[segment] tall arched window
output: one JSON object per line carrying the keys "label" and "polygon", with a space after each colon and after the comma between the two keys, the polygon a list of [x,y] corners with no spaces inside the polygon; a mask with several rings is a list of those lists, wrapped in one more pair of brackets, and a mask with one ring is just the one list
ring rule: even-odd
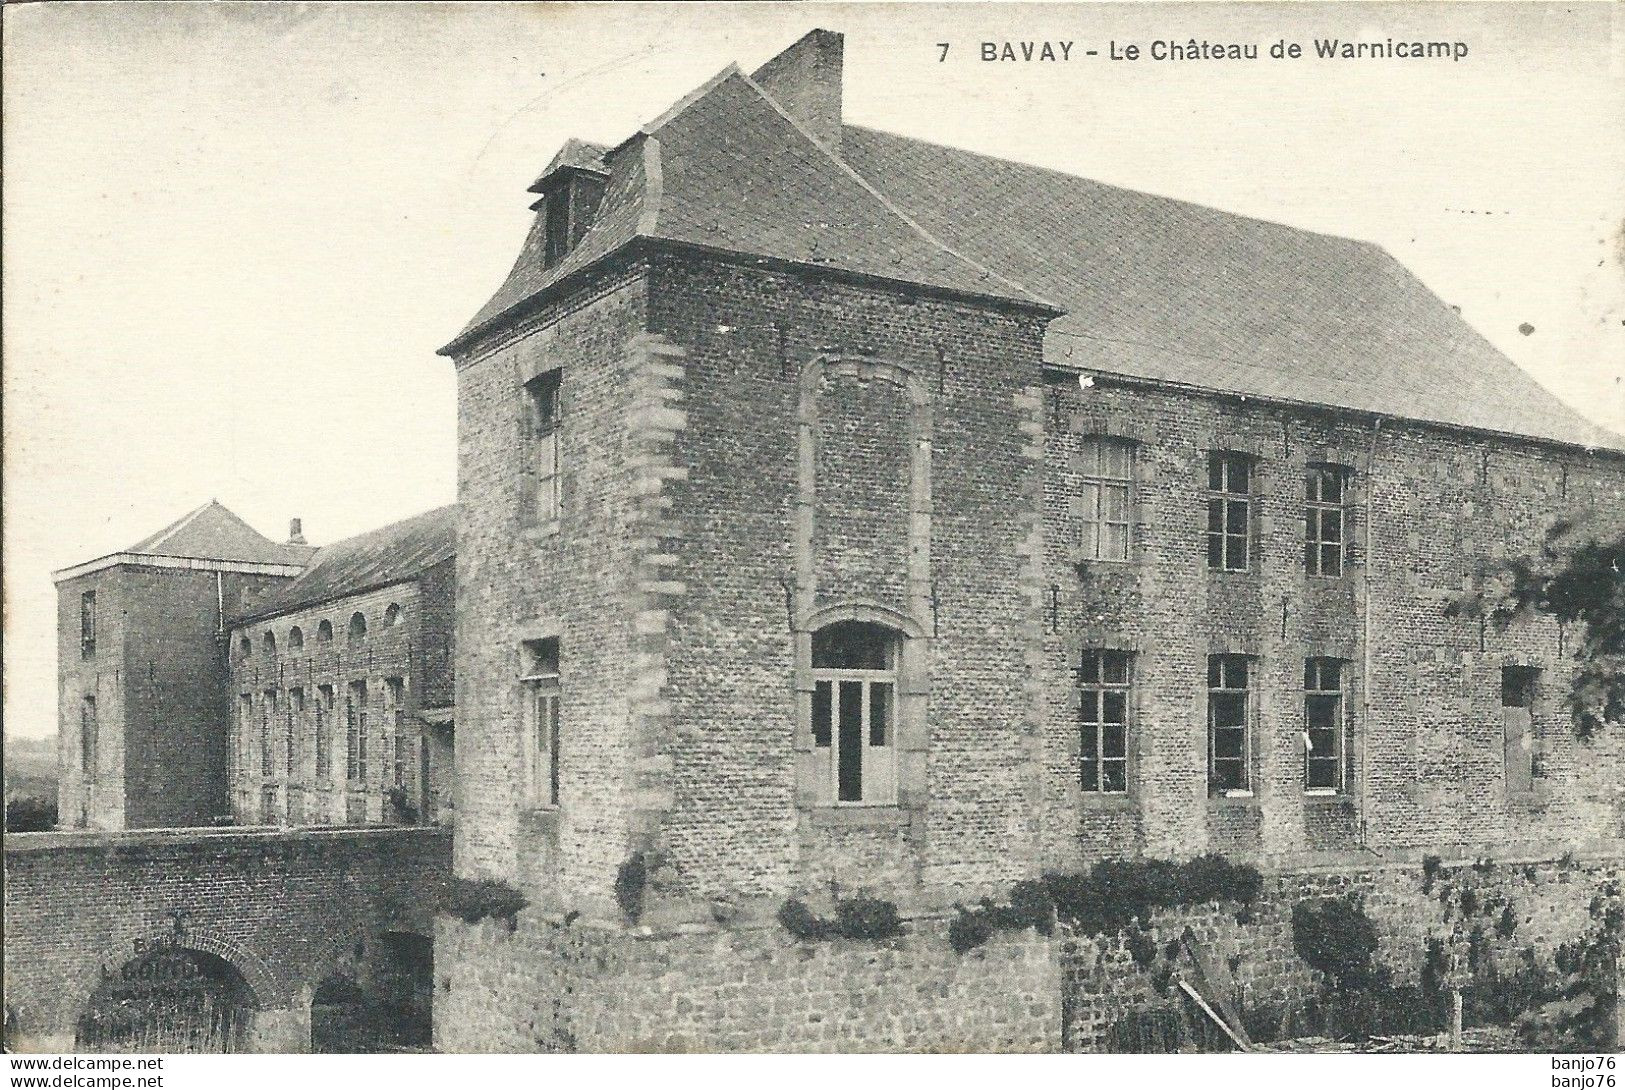
{"label": "tall arched window", "polygon": [[392,603],[387,608],[383,617],[383,627],[390,628],[396,626],[400,621],[402,613],[401,607],[398,604]]}
{"label": "tall arched window", "polygon": [[238,654],[240,660],[245,661],[252,657],[252,643],[249,637],[245,635],[239,639]]}
{"label": "tall arched window", "polygon": [[269,659],[275,658],[277,651],[277,642],[273,631],[268,630],[264,633],[263,640],[263,646],[266,657]]}
{"label": "tall arched window", "polygon": [[901,634],[887,626],[856,620],[835,622],[812,633],[813,698],[812,705],[813,740],[817,753],[827,758],[831,797],[838,804],[888,805],[897,802],[896,747],[897,703],[897,671]]}
{"label": "tall arched window", "polygon": [[304,640],[302,630],[299,626],[295,626],[290,629],[288,639],[289,651],[296,652],[303,650]]}
{"label": "tall arched window", "polygon": [[324,619],[319,622],[317,633],[317,637],[318,643],[328,643],[332,641],[333,637],[333,627],[329,620]]}
{"label": "tall arched window", "polygon": [[356,611],[351,617],[348,624],[347,635],[350,642],[357,642],[366,636],[367,630],[366,620],[362,612]]}

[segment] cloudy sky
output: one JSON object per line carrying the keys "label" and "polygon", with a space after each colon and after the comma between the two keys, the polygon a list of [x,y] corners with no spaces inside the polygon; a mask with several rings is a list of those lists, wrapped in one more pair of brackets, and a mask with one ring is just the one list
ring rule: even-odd
{"label": "cloudy sky", "polygon": [[[8,4],[4,10],[4,534],[6,731],[38,736],[55,730],[53,570],[124,547],[213,496],[277,539],[296,515],[314,542],[331,541],[455,498],[455,405],[452,367],[434,354],[503,278],[529,222],[527,186],[567,136],[615,143],[732,60],[749,70],[815,25],[847,34],[846,120],[1384,245],[1511,358],[1594,421],[1625,431],[1625,28],[1620,5],[670,5]],[[1260,44],[1328,37],[1464,40],[1464,61],[1112,63],[1083,49],[1189,38]],[[1067,64],[982,63],[980,42],[1074,41]]]}

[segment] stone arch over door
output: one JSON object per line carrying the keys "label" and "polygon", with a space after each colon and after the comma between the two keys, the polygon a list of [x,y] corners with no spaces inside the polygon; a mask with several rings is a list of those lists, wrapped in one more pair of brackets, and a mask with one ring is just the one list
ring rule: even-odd
{"label": "stone arch over door", "polygon": [[191,936],[170,936],[159,942],[144,944],[132,957],[115,967],[103,966],[83,1005],[74,1030],[75,1050],[99,1052],[235,1052],[252,1050],[256,1041],[256,1018],[264,1008],[264,990],[257,992],[240,965],[219,953],[227,945],[220,942],[196,942]]}

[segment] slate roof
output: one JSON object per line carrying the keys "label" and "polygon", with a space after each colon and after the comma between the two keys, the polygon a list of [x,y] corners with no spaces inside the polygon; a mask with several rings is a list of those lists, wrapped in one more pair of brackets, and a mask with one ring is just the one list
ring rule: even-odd
{"label": "slate roof", "polygon": [[234,619],[238,622],[274,616],[417,577],[428,568],[456,554],[456,505],[449,505],[319,548],[312,564],[302,574],[252,604],[252,611]]}
{"label": "slate roof", "polygon": [[845,126],[842,156],[924,226],[970,257],[1058,301],[1068,312],[1048,325],[1045,360],[1061,365],[1198,387],[1588,445],[1625,447],[1625,441],[1585,421],[1499,352],[1380,246],[1286,226],[870,129]]}
{"label": "slate roof", "polygon": [[543,222],[539,214],[508,279],[444,352],[450,352],[496,319],[552,285],[638,238],[700,246],[709,250],[767,258],[932,288],[949,293],[1054,310],[1020,285],[969,260],[926,231],[791,120],[767,93],[732,65],[623,144],[603,156],[611,178],[593,225],[574,249],[554,269],[542,270]]}
{"label": "slate roof", "polygon": [[236,562],[303,565],[315,550],[307,546],[278,544],[268,539],[216,500],[211,500],[155,533],[124,549],[123,553]]}
{"label": "slate roof", "polygon": [[[732,65],[622,144],[600,155],[610,179],[594,225],[556,268],[542,269],[543,226],[539,215],[509,276],[494,296],[443,352],[451,355],[558,282],[643,238],[761,257],[1027,306],[1061,315],[1049,324],[1044,357],[1053,364],[1137,379],[1625,451],[1625,440],[1583,420],[1506,358],[1381,248],[875,130],[844,125],[839,158],[791,120],[763,89]],[[588,162],[598,146],[578,143],[562,150],[554,162]]]}
{"label": "slate roof", "polygon": [[541,192],[546,179],[558,170],[565,168],[573,168],[602,173],[609,172],[603,157],[611,150],[605,146],[569,138],[535,182],[529,188],[528,192]]}

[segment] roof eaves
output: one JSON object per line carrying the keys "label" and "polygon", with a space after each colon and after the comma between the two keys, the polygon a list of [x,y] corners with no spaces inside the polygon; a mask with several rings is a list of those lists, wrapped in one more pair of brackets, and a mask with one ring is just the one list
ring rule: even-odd
{"label": "roof eaves", "polygon": [[[1106,368],[1068,363],[1045,359],[1042,365],[1047,370],[1077,375],[1087,375],[1110,384],[1167,389],[1215,398],[1254,402],[1326,414],[1351,416],[1372,420],[1394,420],[1421,427],[1441,429],[1454,432],[1534,443],[1625,459],[1625,436],[1619,447],[1580,442],[1480,426],[1421,418],[1388,411],[1340,406],[1274,395],[1227,389],[1159,377],[1127,374]],[[1606,429],[1595,428],[1601,437],[1609,435]]]}

